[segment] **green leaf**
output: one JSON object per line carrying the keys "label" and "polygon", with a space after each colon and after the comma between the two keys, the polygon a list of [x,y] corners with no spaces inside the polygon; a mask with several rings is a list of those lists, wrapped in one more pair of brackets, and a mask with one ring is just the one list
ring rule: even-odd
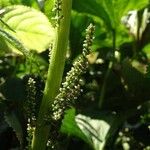
{"label": "green leaf", "polygon": [[18,139],[22,148],[23,144],[23,133],[21,125],[18,118],[14,112],[8,112],[6,113],[5,114],[5,120],[8,124],[9,126],[13,128],[14,132],[15,132]]}
{"label": "green leaf", "polygon": [[61,132],[66,133],[70,135],[74,135],[80,137],[81,139],[86,141],[87,140],[88,140],[85,135],[84,135],[80,129],[77,125],[75,121],[75,109],[70,109],[66,111],[66,114],[63,120],[61,128]]}
{"label": "green leaf", "polygon": [[23,43],[24,46],[31,50],[36,50],[37,52],[41,52],[49,48],[49,44],[53,41],[55,35],[54,30],[50,22],[49,22],[47,17],[43,14],[41,12],[29,7],[25,6],[18,5],[16,6],[9,6],[5,8],[5,12],[3,13],[2,20],[7,23],[8,26],[15,31],[15,33],[9,30],[2,24],[1,26],[9,33],[10,33],[18,39],[20,39],[20,42]]}
{"label": "green leaf", "polygon": [[117,26],[121,24],[121,17],[127,13],[129,11],[135,9],[139,10],[140,9],[148,5],[148,0],[143,0],[139,1],[135,0],[81,0],[74,0],[73,7],[73,8],[79,12],[84,13],[90,14],[98,17],[102,19],[107,27],[110,29],[115,29],[119,27]]}
{"label": "green leaf", "polygon": [[96,16],[100,18],[104,21],[108,28],[111,28],[112,27],[110,17],[104,8],[101,4],[96,1],[98,0],[74,0],[73,3],[73,9],[74,9],[79,12],[84,13],[85,13]]}
{"label": "green leaf", "polygon": [[2,8],[11,4],[10,0],[0,0],[0,8]]}
{"label": "green leaf", "polygon": [[7,41],[11,44],[17,49],[22,52],[25,56],[28,56],[28,52],[29,52],[20,41],[10,34],[4,30],[2,29],[0,29],[0,36],[2,37],[2,41],[0,42],[1,44],[0,48],[2,49],[3,48],[7,48],[8,45],[7,45],[5,41]]}
{"label": "green leaf", "polygon": [[134,9],[139,10],[143,8],[148,5],[148,0],[137,1],[135,0],[104,0],[100,1],[102,0],[97,0],[97,2],[103,6],[108,15],[111,19],[111,21],[113,28],[118,28],[119,23],[120,25],[121,18],[122,16],[127,14],[129,12],[127,11],[136,10]]}
{"label": "green leaf", "polygon": [[[1,38],[0,43],[0,56],[4,56],[5,53],[10,51],[10,49],[5,38],[2,37],[4,36],[0,36],[0,40]],[[4,52],[4,50],[5,50],[5,51]]]}
{"label": "green leaf", "polygon": [[[66,112],[68,113],[66,114],[62,123],[61,130],[61,132],[69,134],[80,138],[90,145],[96,150],[102,150],[107,142],[108,142],[109,138],[113,136],[121,122],[121,121],[118,116],[110,113],[95,113],[98,115],[94,116],[93,114],[93,116],[78,114],[79,115],[75,116],[75,110],[73,109],[72,111],[72,109]],[[94,112],[93,113],[94,115]]]}
{"label": "green leaf", "polygon": [[123,0],[118,0],[118,9],[119,7],[119,3],[121,7],[122,12],[123,11],[122,15],[123,15],[129,11],[129,10],[133,10],[134,9],[139,10],[145,7],[149,4],[149,1],[147,0],[139,0],[141,1],[133,0],[125,0],[121,1]]}
{"label": "green leaf", "polygon": [[52,10],[54,6],[54,0],[46,0],[44,3],[44,14],[46,14],[50,20],[52,17]]}
{"label": "green leaf", "polygon": [[142,50],[146,55],[149,60],[150,58],[150,44],[147,44],[147,46],[146,44]]}
{"label": "green leaf", "polygon": [[27,6],[30,6],[34,8],[39,9],[39,5],[37,1],[38,0],[20,0],[21,2],[19,3]]}
{"label": "green leaf", "polygon": [[35,0],[0,0],[0,6],[1,8],[12,5],[16,5],[21,4],[19,5],[23,4],[22,5],[32,6],[34,8],[39,9],[39,6],[37,1]]}
{"label": "green leaf", "polygon": [[80,114],[76,116],[76,122],[79,127],[84,134],[89,140],[91,144],[92,146],[93,144],[94,149],[97,150],[102,150],[105,144],[108,131],[110,130],[110,126],[107,122],[103,120],[93,119],[87,116]]}

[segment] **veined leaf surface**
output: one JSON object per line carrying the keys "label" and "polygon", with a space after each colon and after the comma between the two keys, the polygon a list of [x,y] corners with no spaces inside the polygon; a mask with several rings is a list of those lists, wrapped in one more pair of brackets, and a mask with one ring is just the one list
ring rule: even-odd
{"label": "veined leaf surface", "polygon": [[20,5],[17,5],[13,6],[9,6],[5,8],[5,12],[3,13],[2,20],[7,23],[8,26],[16,32],[13,32],[6,27],[5,25],[1,24],[1,26],[9,32],[23,43],[25,47],[26,47],[31,50],[36,50],[37,52],[41,52],[45,50],[49,47],[49,45],[53,40],[55,35],[54,30],[51,24],[46,16],[39,11],[29,7]]}

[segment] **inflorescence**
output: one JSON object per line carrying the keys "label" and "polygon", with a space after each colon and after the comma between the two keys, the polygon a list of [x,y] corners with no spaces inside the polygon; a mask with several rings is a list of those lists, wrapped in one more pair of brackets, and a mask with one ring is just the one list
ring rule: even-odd
{"label": "inflorescence", "polygon": [[61,19],[63,18],[62,11],[62,0],[55,0],[55,2],[54,7],[52,11],[53,11],[55,15],[55,17],[51,18],[55,21],[55,25],[57,28],[60,24]]}
{"label": "inflorescence", "polygon": [[37,82],[31,77],[29,77],[26,90],[27,92],[27,96],[26,107],[27,111],[26,109],[27,115],[26,113],[27,117],[28,118],[33,119],[31,118],[35,117],[35,104],[36,106],[35,102],[36,88],[35,83]]}
{"label": "inflorescence", "polygon": [[68,72],[64,83],[62,83],[62,87],[60,88],[60,92],[56,97],[52,105],[52,119],[57,121],[61,119],[66,109],[67,108],[72,105],[73,101],[76,100],[82,90],[81,89],[80,81],[81,77],[82,74],[85,73],[88,67],[88,61],[86,57],[91,52],[91,48],[94,36],[93,37],[94,33],[95,26],[94,28],[93,24],[90,24],[86,30],[86,36],[83,45],[83,51],[81,56],[74,62],[73,66],[69,72]]}
{"label": "inflorescence", "polygon": [[29,77],[27,83],[26,88],[27,96],[27,100],[25,104],[25,108],[27,120],[28,121],[27,126],[27,135],[28,133],[27,140],[28,144],[27,149],[31,149],[31,143],[33,135],[33,134],[35,127],[35,104],[36,106],[35,102],[36,90],[36,85],[35,87],[36,81],[33,79],[35,78]]}

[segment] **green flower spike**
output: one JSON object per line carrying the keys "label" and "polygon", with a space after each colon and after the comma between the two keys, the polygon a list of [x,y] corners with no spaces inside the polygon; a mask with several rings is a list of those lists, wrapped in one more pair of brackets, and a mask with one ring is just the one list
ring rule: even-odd
{"label": "green flower spike", "polygon": [[61,119],[63,115],[65,110],[70,106],[71,106],[74,100],[76,100],[79,95],[81,91],[80,84],[80,79],[82,74],[85,73],[88,67],[88,61],[86,57],[91,52],[91,48],[94,36],[94,28],[96,28],[92,25],[94,24],[90,24],[86,30],[86,36],[83,45],[83,51],[81,56],[74,62],[73,66],[69,72],[68,72],[64,83],[62,83],[62,87],[60,88],[60,92],[56,97],[52,105],[52,119],[57,121]]}
{"label": "green flower spike", "polygon": [[25,108],[27,120],[28,121],[27,126],[27,133],[28,135],[26,139],[27,139],[28,145],[26,148],[27,149],[31,149],[31,143],[33,135],[35,128],[35,120],[36,122],[35,113],[35,101],[36,89],[36,85],[35,87],[36,81],[33,79],[35,78],[29,77],[27,81],[26,89],[27,95],[27,101],[25,103]]}

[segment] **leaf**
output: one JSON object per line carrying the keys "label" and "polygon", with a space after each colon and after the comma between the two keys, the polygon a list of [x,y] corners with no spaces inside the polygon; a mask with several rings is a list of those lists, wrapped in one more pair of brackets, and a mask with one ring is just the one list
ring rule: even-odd
{"label": "leaf", "polygon": [[149,60],[150,58],[150,44],[147,44],[147,46],[146,44],[142,50],[146,55]]}
{"label": "leaf", "polygon": [[52,10],[54,6],[54,0],[46,0],[44,3],[44,14],[46,14],[50,20],[52,17]]}
{"label": "leaf", "polygon": [[[135,10],[139,10],[145,7],[149,4],[149,1],[147,0],[138,1],[136,0],[125,0],[121,1],[123,0],[118,0],[120,5],[121,5],[121,8],[123,12],[122,14],[124,15],[126,13],[130,10],[137,9]],[[119,8],[119,5],[118,6]]]}
{"label": "leaf", "polygon": [[102,4],[105,10],[108,14],[111,19],[111,21],[113,24],[114,29],[116,26],[114,25],[118,25],[118,22],[120,25],[121,17],[124,15],[128,13],[128,11],[134,10],[136,10],[134,9],[139,10],[143,8],[148,5],[148,1],[146,0],[139,1],[133,0],[104,0],[100,1],[102,0],[98,0],[96,1],[100,3],[98,4]]}
{"label": "leaf", "polygon": [[107,134],[110,128],[110,125],[106,122],[103,120],[93,119],[87,116],[85,116],[81,114],[80,114],[76,116],[76,122],[77,124],[81,130],[89,140],[91,144],[92,146],[93,144],[94,149],[97,150],[102,150],[105,144],[106,140]]}
{"label": "leaf", "polygon": [[7,46],[5,45],[9,46],[5,43],[5,39],[7,41],[20,51],[26,56],[30,55],[29,54],[29,52],[20,41],[10,34],[4,30],[2,29],[0,29],[0,36],[2,37],[2,41],[0,42],[1,44],[0,48],[2,49],[2,48]]}
{"label": "leaf", "polygon": [[[108,142],[109,138],[113,136],[121,122],[121,121],[117,115],[114,115],[110,113],[97,113],[97,115],[96,116],[92,116],[79,114],[76,116],[75,115],[75,110],[73,109],[72,111],[72,109],[66,112],[68,113],[66,114],[62,123],[61,130],[61,132],[69,134],[80,138],[90,145],[96,150],[102,150],[104,147],[106,142]],[[94,115],[94,112],[93,113]]]}
{"label": "leaf", "polygon": [[124,87],[126,90],[126,98],[123,102],[122,100],[119,102],[118,103],[119,106],[126,110],[132,109],[136,109],[137,107],[137,106],[141,105],[145,102],[149,100],[150,94],[150,79],[145,77],[145,75],[136,69],[136,65],[133,66],[133,61],[132,63],[128,60],[124,60],[122,63],[121,77],[123,82],[122,83]]}
{"label": "leaf", "polygon": [[9,0],[0,0],[0,8],[2,8],[6,6],[11,5],[11,1]]}
{"label": "leaf", "polygon": [[[49,48],[49,44],[53,41],[55,35],[54,30],[50,22],[49,22],[47,17],[39,11],[29,7],[25,6],[18,5],[16,6],[9,6],[5,8],[5,12],[3,13],[2,20],[7,23],[8,26],[16,32],[14,33],[7,29],[5,30],[9,33],[10,33],[18,39],[20,39],[20,42],[23,43],[24,46],[31,50],[36,50],[37,52],[41,52]],[[6,27],[2,24],[1,26],[5,29]]]}
{"label": "leaf", "polygon": [[23,138],[24,140],[23,132],[24,126],[23,124],[25,120],[24,121],[23,108],[23,103],[25,100],[25,88],[22,80],[18,78],[10,78],[6,80],[5,83],[2,84],[0,88],[0,91],[4,96],[5,97],[7,106],[5,110],[4,116],[5,120],[8,124],[11,128],[12,127],[19,141],[21,146],[23,146]]}
{"label": "leaf", "polygon": [[15,132],[18,139],[22,148],[23,144],[23,133],[21,125],[17,117],[14,112],[10,112],[8,113],[9,112],[5,113],[5,120],[8,124],[9,126],[13,128],[14,132]]}
{"label": "leaf", "polygon": [[74,9],[79,12],[84,13],[90,14],[96,16],[100,18],[104,21],[108,28],[111,28],[112,27],[110,17],[104,8],[101,4],[96,1],[98,0],[74,0],[73,3],[73,9]]}
{"label": "leaf", "polygon": [[[70,17],[72,17],[70,28],[70,38],[69,36],[70,40],[69,38],[70,43],[71,53],[72,60],[73,59],[78,56],[81,52],[81,51],[83,44],[84,33],[85,29],[92,21],[90,18],[85,15],[77,13],[76,11],[72,11],[72,16]],[[79,40],[76,40],[77,39]]]}
{"label": "leaf", "polygon": [[121,74],[124,80],[124,82],[126,85],[128,90],[131,91],[132,95],[134,93],[138,94],[142,92],[141,89],[142,85],[143,87],[144,79],[144,75],[135,68],[134,68],[129,60],[124,60],[122,66]]}
{"label": "leaf", "polygon": [[90,14],[98,17],[102,19],[107,27],[110,29],[116,29],[116,26],[118,29],[118,25],[121,25],[121,17],[126,14],[129,10],[137,9],[137,10],[141,9],[149,4],[147,0],[138,1],[134,0],[81,0],[74,0],[73,7],[73,8],[79,12],[84,13]]}
{"label": "leaf", "polygon": [[120,23],[122,16],[127,14],[129,11],[134,10],[139,10],[143,8],[148,5],[148,1],[146,0],[141,1],[131,0],[97,0],[98,3],[102,5],[110,18],[112,25],[113,28],[118,28],[118,26]]}
{"label": "leaf", "polygon": [[37,1],[35,0],[0,0],[0,6],[1,8],[12,5],[17,5],[19,4],[22,5],[20,4],[24,5],[31,6],[37,9],[39,9],[39,6]]}
{"label": "leaf", "polygon": [[85,135],[84,135],[80,129],[77,125],[75,121],[75,109],[70,109],[66,111],[66,114],[63,120],[61,128],[61,132],[66,133],[70,135],[74,135],[80,137],[81,139],[86,141],[87,140],[88,140]]}
{"label": "leaf", "polygon": [[[0,37],[1,41],[0,39],[0,56],[4,56],[5,53],[10,51],[10,49],[7,43],[6,39],[1,36]],[[4,50],[5,50],[5,51],[4,52]]]}
{"label": "leaf", "polygon": [[38,0],[20,0],[20,4],[27,5],[25,6],[30,6],[37,9],[41,9],[39,7]]}

